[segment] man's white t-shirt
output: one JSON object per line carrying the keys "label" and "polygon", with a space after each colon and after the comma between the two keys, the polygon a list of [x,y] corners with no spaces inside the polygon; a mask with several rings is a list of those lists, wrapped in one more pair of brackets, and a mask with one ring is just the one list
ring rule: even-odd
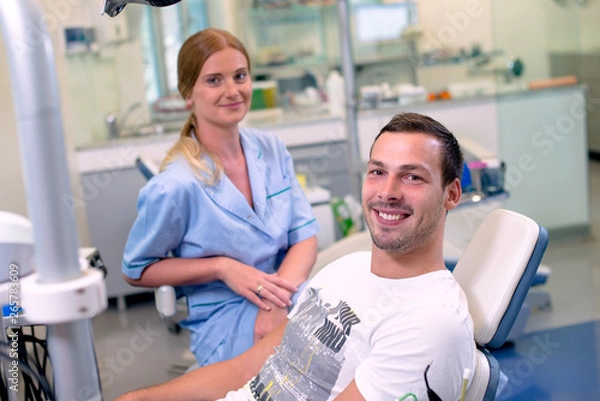
{"label": "man's white t-shirt", "polygon": [[357,252],[338,259],[318,273],[306,287],[291,313],[281,344],[267,361],[257,376],[242,389],[227,395],[226,400],[258,400],[289,401],[305,400],[318,401],[332,400],[354,380],[364,399],[374,401],[397,400],[405,396],[410,400],[428,401],[425,373],[426,369],[429,386],[443,401],[457,400],[460,395],[463,373],[466,368],[474,370],[475,346],[473,338],[473,325],[464,293],[449,271],[436,271],[407,279],[385,279],[370,273],[371,252]]}

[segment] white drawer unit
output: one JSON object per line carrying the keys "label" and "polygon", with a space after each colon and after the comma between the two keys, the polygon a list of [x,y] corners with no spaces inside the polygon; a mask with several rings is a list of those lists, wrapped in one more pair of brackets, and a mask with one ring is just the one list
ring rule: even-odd
{"label": "white drawer unit", "polygon": [[330,205],[331,195],[330,191],[320,187],[311,187],[304,190],[311,205],[314,214],[320,227],[320,230],[317,236],[318,244],[318,249],[320,250],[332,244],[335,240],[335,229],[333,213]]}

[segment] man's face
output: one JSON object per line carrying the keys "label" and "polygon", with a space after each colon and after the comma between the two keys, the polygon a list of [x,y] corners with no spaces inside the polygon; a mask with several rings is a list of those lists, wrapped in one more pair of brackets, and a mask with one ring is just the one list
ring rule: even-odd
{"label": "man's face", "polygon": [[445,217],[448,188],[442,188],[441,144],[434,136],[418,133],[396,133],[384,132],[373,146],[362,193],[363,212],[374,243],[380,249],[393,252],[411,252],[421,248],[429,243],[435,235],[443,235],[443,221]]}

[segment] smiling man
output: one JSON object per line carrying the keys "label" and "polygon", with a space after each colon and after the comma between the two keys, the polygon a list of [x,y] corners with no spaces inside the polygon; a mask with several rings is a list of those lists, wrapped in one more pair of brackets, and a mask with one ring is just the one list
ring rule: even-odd
{"label": "smiling man", "polygon": [[473,325],[469,315],[466,297],[444,264],[442,252],[445,215],[458,204],[461,195],[460,180],[463,158],[455,137],[437,121],[418,113],[397,114],[379,133],[372,147],[362,194],[363,212],[373,240],[373,251],[353,253],[333,262],[316,275],[301,295],[297,305],[288,316],[289,320],[245,353],[234,359],[197,370],[162,385],[127,394],[121,400],[214,400],[224,396],[226,400],[262,400],[285,401],[308,400],[457,400],[460,395],[463,371],[474,367]]}

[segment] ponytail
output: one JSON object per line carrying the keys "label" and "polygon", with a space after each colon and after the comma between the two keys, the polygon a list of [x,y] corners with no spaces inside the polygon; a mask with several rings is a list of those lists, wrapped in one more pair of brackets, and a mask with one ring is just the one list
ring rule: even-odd
{"label": "ponytail", "polygon": [[[196,131],[195,115],[191,112],[190,115],[182,127],[179,140],[168,150],[166,156],[160,166],[160,172],[164,171],[167,167],[181,156],[183,156],[192,169],[197,178],[204,183],[209,185],[213,185],[220,181],[223,171],[223,167],[217,156],[205,148],[199,140],[194,136]],[[209,160],[214,162],[210,164]]]}

